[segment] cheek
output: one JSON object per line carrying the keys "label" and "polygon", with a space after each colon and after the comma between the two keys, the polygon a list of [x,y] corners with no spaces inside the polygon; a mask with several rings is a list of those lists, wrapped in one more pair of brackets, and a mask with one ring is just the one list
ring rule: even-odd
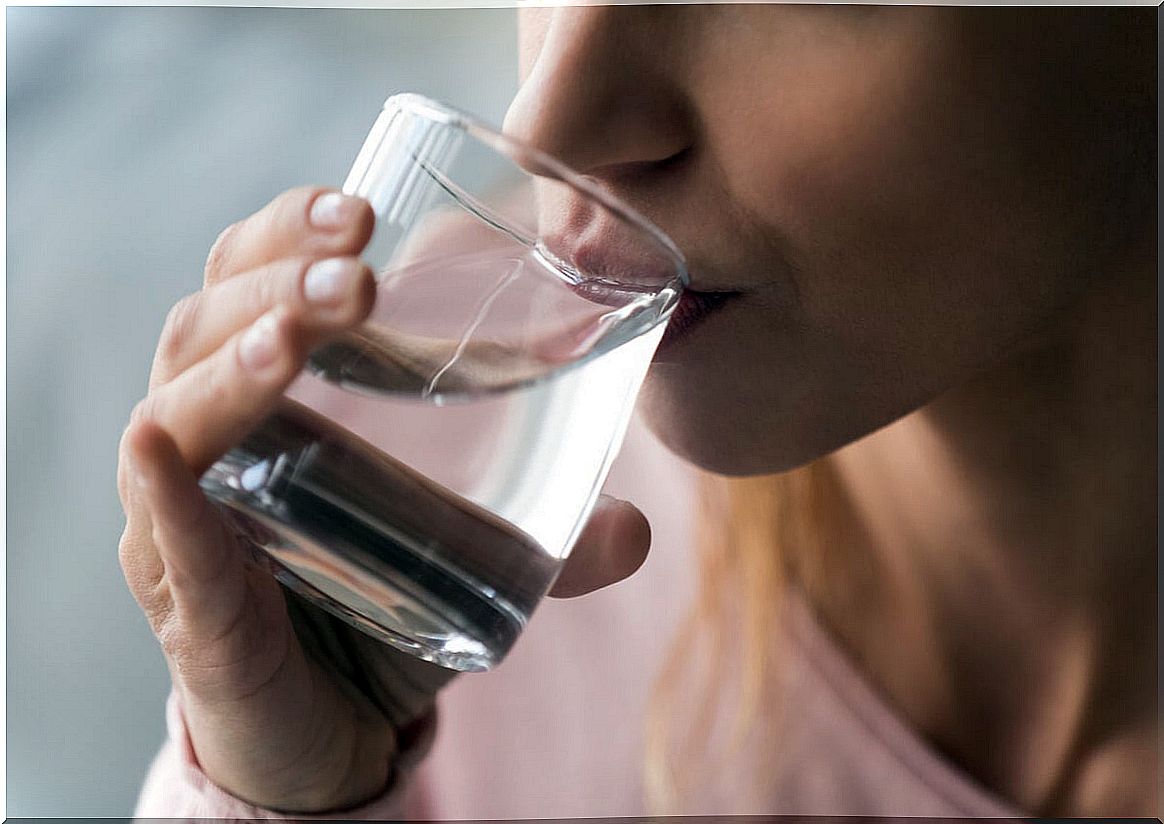
{"label": "cheek", "polygon": [[857,243],[865,256],[876,249],[891,251],[882,232],[911,233],[916,241],[928,224],[957,203],[950,188],[951,181],[949,127],[928,99],[942,92],[922,79],[935,71],[935,59],[920,41],[890,42],[879,47],[815,50],[795,59],[795,67],[773,66],[770,85],[750,108],[742,99],[728,106],[740,113],[738,117],[713,117],[711,144],[734,199],[755,222],[788,239],[788,245],[808,264],[817,257],[838,257]]}
{"label": "cheek", "polygon": [[[955,70],[957,60],[941,53],[939,38],[918,36],[885,45],[886,52],[836,53],[799,61],[796,75],[757,98],[719,99],[720,113],[709,118],[709,138],[725,187],[741,215],[776,239],[788,258],[793,296],[778,318],[763,306],[740,307],[733,338],[707,329],[684,371],[654,376],[644,403],[648,415],[674,449],[711,469],[745,473],[789,468],[842,445],[909,412],[1005,356],[1019,340],[1043,330],[1082,286],[1077,249],[1058,193],[1043,187],[1014,142],[1039,143],[1038,125],[1011,118],[991,87]],[[708,359],[713,351],[733,369],[718,368]],[[752,256],[759,262],[764,250],[756,245]]]}
{"label": "cheek", "polygon": [[[737,203],[788,249],[797,300],[795,310],[807,329],[830,337],[829,346],[858,362],[880,357],[883,368],[910,369],[920,382],[939,367],[963,372],[995,357],[1017,337],[1036,329],[1079,289],[1081,279],[1074,272],[1068,214],[1059,191],[1044,186],[1023,153],[1042,142],[1043,124],[1023,121],[1008,105],[989,70],[978,78],[932,33],[889,40],[875,51],[853,49],[807,61],[734,133],[721,132],[721,164]],[[763,152],[750,148],[741,135],[766,135]]]}

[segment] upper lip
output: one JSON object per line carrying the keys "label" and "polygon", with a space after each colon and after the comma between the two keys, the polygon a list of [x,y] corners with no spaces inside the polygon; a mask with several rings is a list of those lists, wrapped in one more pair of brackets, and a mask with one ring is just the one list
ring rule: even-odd
{"label": "upper lip", "polygon": [[[583,273],[608,282],[656,288],[672,281],[677,277],[678,271],[672,260],[664,256],[661,250],[655,255],[627,254],[602,241],[602,235],[595,237],[563,244],[551,241],[547,244],[549,251]],[[733,285],[718,283],[704,276],[706,271],[703,267],[691,266],[690,261],[686,261],[688,277],[686,289],[693,292],[709,294],[734,294],[745,290]]]}
{"label": "upper lip", "polygon": [[[544,245],[550,253],[584,273],[616,283],[627,282],[658,287],[675,279],[677,272],[672,249],[638,227],[633,227],[589,199],[570,197],[560,201],[548,196],[542,205],[540,235]],[[713,266],[705,266],[704,255],[693,254],[672,238],[684,257],[688,274],[687,288],[695,292],[730,293],[745,291],[735,284],[719,282]],[[623,199],[627,193],[612,190],[610,194]],[[633,200],[622,200],[633,205]]]}
{"label": "upper lip", "polygon": [[545,241],[546,250],[582,274],[614,284],[623,284],[628,286],[661,287],[677,278],[680,273],[675,261],[664,255],[661,250],[657,253],[620,250],[608,239],[604,242],[603,234],[597,237],[589,236],[564,242],[554,238]]}

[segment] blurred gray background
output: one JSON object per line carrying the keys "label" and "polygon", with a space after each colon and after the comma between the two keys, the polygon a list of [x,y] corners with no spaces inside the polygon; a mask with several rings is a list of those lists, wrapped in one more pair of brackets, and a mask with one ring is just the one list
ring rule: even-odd
{"label": "blurred gray background", "polygon": [[505,9],[374,11],[196,8],[8,8],[7,13],[7,812],[9,816],[129,816],[147,766],[164,734],[163,706],[169,680],[159,649],[123,581],[116,554],[123,521],[115,486],[116,448],[124,422],[144,388],[154,344],[169,305],[199,287],[205,254],[219,231],[291,185],[340,182],[386,95],[403,89],[427,93],[498,123],[516,87],[515,13]]}

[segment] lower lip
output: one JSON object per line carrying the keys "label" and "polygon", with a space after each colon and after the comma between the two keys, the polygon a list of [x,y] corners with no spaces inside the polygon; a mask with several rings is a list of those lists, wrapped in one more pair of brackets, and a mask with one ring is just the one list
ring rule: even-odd
{"label": "lower lip", "polygon": [[683,292],[677,305],[673,311],[658,348],[660,352],[670,348],[680,341],[688,337],[696,326],[732,299],[738,293],[722,292],[699,292],[688,290]]}

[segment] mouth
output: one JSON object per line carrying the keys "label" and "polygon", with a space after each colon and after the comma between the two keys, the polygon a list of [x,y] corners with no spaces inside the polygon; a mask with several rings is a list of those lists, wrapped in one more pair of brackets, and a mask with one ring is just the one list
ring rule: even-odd
{"label": "mouth", "polygon": [[660,353],[671,349],[679,342],[687,338],[697,326],[740,294],[739,292],[722,292],[700,291],[688,289],[681,294],[680,299],[672,313],[657,350]]}
{"label": "mouth", "polygon": [[[613,306],[625,305],[639,295],[650,293],[664,286],[673,284],[676,274],[674,262],[657,254],[628,254],[618,241],[622,239],[615,231],[594,231],[585,235],[546,235],[539,250],[555,263],[565,263],[567,268],[586,273],[590,276],[571,285],[572,289],[581,296],[593,302]],[[669,319],[657,350],[661,354],[689,336],[698,325],[742,293],[733,289],[698,289],[688,288],[683,291]]]}

